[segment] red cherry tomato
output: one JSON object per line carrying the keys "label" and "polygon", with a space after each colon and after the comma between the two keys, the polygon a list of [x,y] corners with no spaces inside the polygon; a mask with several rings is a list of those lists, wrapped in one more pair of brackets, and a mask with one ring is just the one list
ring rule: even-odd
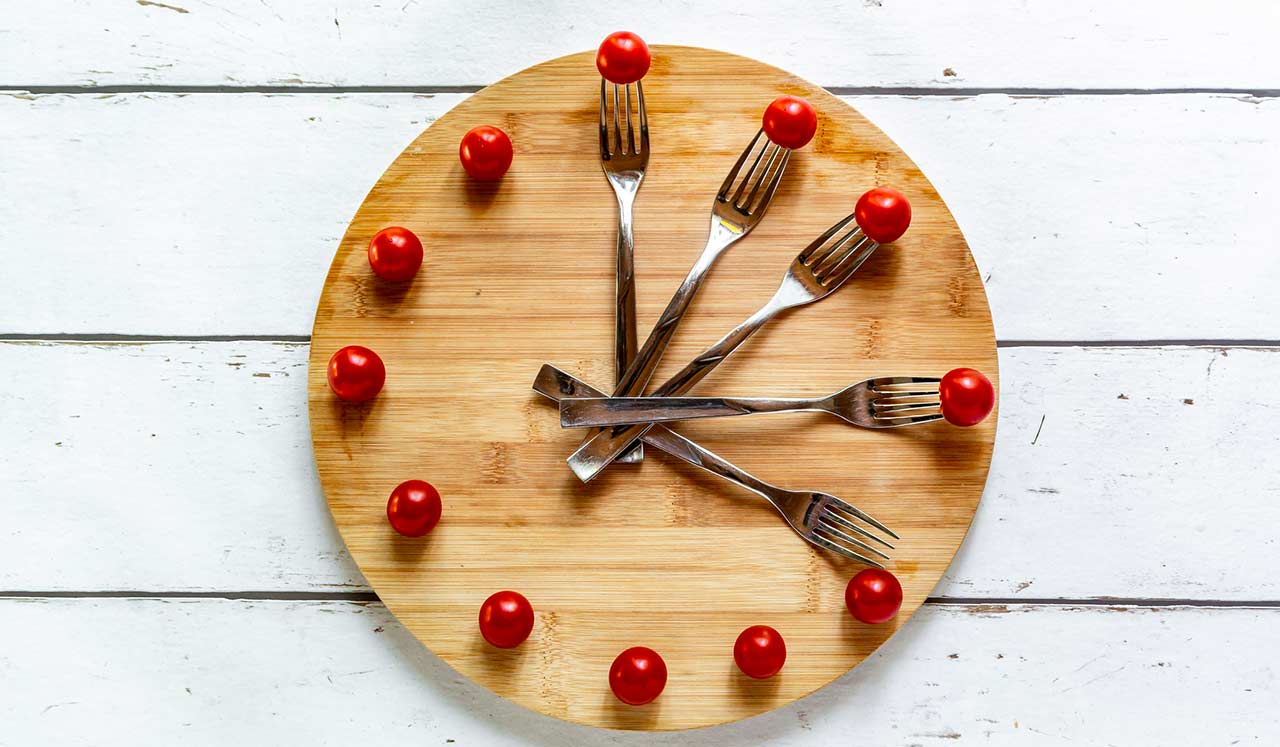
{"label": "red cherry tomato", "polygon": [[358,402],[370,400],[380,392],[385,382],[386,370],[383,362],[375,352],[362,346],[350,345],[339,350],[330,358],[327,375],[329,386],[339,398],[347,401]]}
{"label": "red cherry tomato", "polygon": [[497,127],[483,125],[468,131],[462,139],[459,148],[459,158],[466,172],[475,179],[485,181],[497,180],[503,176],[510,166],[513,158],[513,149],[511,141],[507,134]]}
{"label": "red cherry tomato", "polygon": [[744,629],[736,640],[733,653],[736,664],[743,673],[753,678],[760,679],[772,677],[782,668],[786,658],[786,649],[784,641],[779,632],[769,626],[757,625]]}
{"label": "red cherry tomato", "polygon": [[793,96],[783,96],[776,99],[768,105],[763,116],[763,129],[771,141],[785,148],[798,149],[806,145],[813,137],[817,128],[817,117],[813,105],[805,99]]}
{"label": "red cherry tomato", "polygon": [[421,266],[423,258],[423,245],[417,236],[408,229],[400,227],[388,227],[378,232],[371,240],[368,249],[368,257],[373,272],[385,280],[395,282],[405,281],[413,277]]}
{"label": "red cherry tomato", "polygon": [[495,593],[486,599],[479,610],[479,626],[482,636],[493,646],[501,648],[513,648],[527,639],[531,632],[534,624],[534,615],[532,606],[524,596],[514,591],[504,590]]}
{"label": "red cherry tomato", "polygon": [[878,243],[890,243],[900,237],[907,229],[911,221],[911,207],[904,195],[894,189],[886,187],[877,187],[866,192],[858,200],[855,207],[855,219],[866,235]]}
{"label": "red cherry tomato", "polygon": [[667,668],[661,656],[651,649],[644,647],[633,647],[625,650],[616,657],[610,669],[609,678],[610,687],[618,699],[627,704],[637,706],[652,702],[664,689],[667,678]]}
{"label": "red cherry tomato", "polygon": [[430,484],[421,480],[408,480],[398,485],[390,495],[386,509],[389,522],[398,533],[410,537],[420,537],[431,531],[437,524],[441,516],[442,506],[439,492]]}
{"label": "red cherry tomato", "polygon": [[645,42],[633,32],[619,31],[608,35],[598,48],[596,60],[597,68],[603,77],[613,83],[623,85],[634,83],[639,80],[648,72],[651,62],[651,55]]}
{"label": "red cherry tomato", "polygon": [[989,379],[979,371],[969,368],[957,368],[946,373],[942,378],[939,389],[942,413],[947,421],[958,426],[966,427],[975,425],[983,420],[993,409],[995,401],[994,389]]}
{"label": "red cherry tomato", "polygon": [[861,622],[875,624],[886,622],[898,612],[902,602],[903,594],[901,585],[893,574],[885,570],[870,568],[857,573],[850,581],[846,588],[845,597],[846,605],[852,615]]}

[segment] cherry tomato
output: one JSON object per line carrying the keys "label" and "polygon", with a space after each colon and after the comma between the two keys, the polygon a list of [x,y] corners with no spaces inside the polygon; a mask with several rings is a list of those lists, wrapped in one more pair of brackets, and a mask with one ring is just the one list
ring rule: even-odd
{"label": "cherry tomato", "polygon": [[874,624],[886,622],[898,613],[903,597],[902,586],[893,574],[881,569],[869,568],[858,573],[850,581],[846,588],[845,595],[846,606],[854,617],[863,623]]}
{"label": "cherry tomato", "polygon": [[994,389],[989,379],[979,371],[969,368],[957,368],[946,373],[942,378],[939,388],[942,412],[946,420],[954,425],[966,427],[975,425],[983,420],[993,409],[995,401]]}
{"label": "cherry tomato", "polygon": [[371,240],[368,249],[368,258],[373,272],[385,280],[395,282],[408,280],[414,276],[422,264],[423,256],[423,245],[417,236],[408,229],[400,227],[388,227],[378,232]]}
{"label": "cherry tomato", "polygon": [[639,80],[648,72],[651,62],[651,55],[645,42],[633,32],[619,31],[608,35],[598,48],[596,63],[598,69],[603,77],[613,83],[623,85],[634,83]]}
{"label": "cherry tomato", "polygon": [[798,149],[806,145],[813,137],[817,128],[817,118],[815,109],[806,99],[793,96],[783,96],[776,99],[768,105],[763,116],[763,129],[771,141],[785,148]]}
{"label": "cherry tomato", "polygon": [[753,678],[762,679],[773,677],[782,667],[786,658],[786,649],[784,641],[779,632],[769,626],[757,625],[746,628],[737,638],[733,651],[736,664],[743,673]]}
{"label": "cherry tomato", "polygon": [[610,669],[609,684],[616,697],[623,702],[635,706],[644,705],[656,699],[665,687],[667,676],[667,668],[661,656],[651,649],[644,647],[633,647],[625,650],[616,657]]}
{"label": "cherry tomato", "polygon": [[439,492],[430,484],[421,480],[408,480],[398,485],[390,495],[386,509],[389,522],[398,533],[410,537],[420,537],[431,531],[437,524],[441,516],[442,506]]}
{"label": "cherry tomato", "polygon": [[531,632],[534,624],[534,615],[532,606],[524,596],[514,591],[504,590],[495,593],[486,599],[479,610],[479,627],[482,635],[493,646],[501,648],[513,648],[527,639]]}
{"label": "cherry tomato", "polygon": [[358,402],[370,400],[380,392],[385,382],[386,370],[383,362],[375,352],[362,346],[351,345],[338,350],[329,361],[327,375],[329,386],[339,398],[347,401]]}
{"label": "cherry tomato", "polygon": [[855,207],[855,219],[866,235],[878,243],[888,243],[896,240],[906,231],[911,221],[911,207],[904,195],[894,189],[886,187],[877,187],[866,192],[858,200]]}
{"label": "cherry tomato", "polygon": [[462,139],[459,148],[459,158],[466,172],[475,179],[485,181],[497,180],[503,176],[510,166],[513,158],[513,149],[511,141],[507,134],[497,127],[482,125],[467,132]]}

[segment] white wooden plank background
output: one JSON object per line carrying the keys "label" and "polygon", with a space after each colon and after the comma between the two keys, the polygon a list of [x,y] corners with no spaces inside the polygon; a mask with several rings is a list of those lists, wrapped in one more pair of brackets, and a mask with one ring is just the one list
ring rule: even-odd
{"label": "white wooden plank background", "polygon": [[[207,94],[15,95],[0,96],[0,177],[19,199],[0,202],[0,249],[9,260],[9,271],[0,276],[0,333],[300,336],[309,334],[322,279],[349,218],[384,168],[425,125],[462,99],[463,95],[364,94],[322,95]],[[983,271],[1001,340],[1272,339],[1280,313],[1280,253],[1275,252],[1280,216],[1280,99],[1205,95],[1020,97],[852,97],[848,99],[894,137],[931,177],[954,212]],[[63,298],[64,303],[30,303],[31,298]],[[58,290],[69,284],[79,291],[69,298]],[[861,187],[850,184],[850,208]]]}
{"label": "white wooden plank background", "polygon": [[[655,1],[624,24],[612,2],[206,0],[0,3],[0,119],[0,378],[0,744],[190,743],[695,744],[1236,744],[1277,742],[1277,568],[1278,402],[1280,237],[1280,49],[1273,42],[1280,6],[1251,2],[1024,3]],[[587,48],[621,25],[659,42],[710,45],[767,60],[835,89],[894,137],[933,179],[959,219],[984,273],[1001,342],[1003,409],[991,479],[968,542],[924,609],[867,664],[803,701],[737,725],[657,737],[582,729],[529,713],[466,681],[421,647],[377,604],[331,527],[313,470],[305,414],[306,335],[324,272],[349,217],[380,172],[417,132],[477,87],[545,58]]]}
{"label": "white wooden plank background", "polygon": [[759,717],[717,728],[663,734],[614,732],[575,726],[527,711],[468,681],[420,646],[381,606],[322,601],[102,599],[13,599],[0,602],[0,636],[23,640],[3,660],[5,678],[24,683],[0,702],[4,724],[41,724],[40,733],[60,744],[95,745],[115,741],[194,745],[383,743],[445,745],[691,745],[695,747],[828,744],[923,745],[983,744],[1196,745],[1266,744],[1257,728],[1274,718],[1275,668],[1258,654],[1280,647],[1280,610],[1011,605],[929,605],[867,662],[814,695]]}
{"label": "white wooden plank background", "polygon": [[[11,424],[0,480],[10,492],[0,507],[0,589],[70,592],[86,590],[212,592],[243,589],[300,593],[368,590],[331,524],[314,471],[306,415],[306,345],[262,342],[90,344],[0,343],[0,410]],[[1150,597],[1195,600],[1280,599],[1280,543],[1257,528],[1280,525],[1280,430],[1274,424],[1280,392],[1258,384],[1278,369],[1280,349],[1160,347],[1156,348],[1011,348],[1001,350],[1002,406],[998,445],[988,486],[968,541],[934,595],[961,598],[1092,599]],[[1238,562],[1242,546],[1251,546],[1251,563]]]}
{"label": "white wooden plank background", "polygon": [[282,0],[174,0],[170,2],[69,0],[28,4],[7,0],[5,45],[0,45],[0,85],[103,86],[402,86],[486,84],[544,59],[596,46],[607,33],[626,26],[652,42],[697,45],[733,51],[784,67],[826,86],[888,87],[1183,88],[1191,87],[1280,88],[1280,52],[1272,42],[1280,17],[1274,4],[1235,0],[1213,3],[1178,0],[1058,2],[999,0],[981,3],[937,3],[926,0],[812,0],[709,2],[654,0],[631,6],[581,0],[537,0],[532,2],[419,0],[305,2]]}

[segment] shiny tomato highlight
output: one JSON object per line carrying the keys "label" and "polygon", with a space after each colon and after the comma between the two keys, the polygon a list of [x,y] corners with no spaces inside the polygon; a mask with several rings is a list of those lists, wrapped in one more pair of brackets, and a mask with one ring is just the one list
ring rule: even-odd
{"label": "shiny tomato highlight", "polygon": [[491,645],[501,648],[512,648],[524,642],[531,633],[534,623],[534,615],[532,605],[524,596],[514,591],[504,590],[495,593],[486,599],[479,610],[479,626],[481,634]]}
{"label": "shiny tomato highlight", "polygon": [[893,618],[900,608],[903,598],[903,591],[899,582],[893,574],[882,569],[868,568],[855,575],[846,587],[845,598],[847,608],[854,617],[863,623],[876,624],[885,622]]}
{"label": "shiny tomato highlight", "polygon": [[616,697],[623,702],[635,706],[644,705],[651,702],[658,697],[664,688],[667,680],[667,668],[661,656],[651,649],[639,646],[626,649],[615,658],[609,673],[609,684]]}
{"label": "shiny tomato highlight", "polygon": [[388,519],[393,529],[402,535],[410,537],[420,537],[431,531],[439,522],[442,511],[442,505],[439,493],[430,483],[414,479],[402,482],[393,490],[389,498],[386,509]]}
{"label": "shiny tomato highlight", "polygon": [[619,30],[607,36],[598,48],[596,59],[597,68],[603,77],[613,83],[621,85],[631,84],[641,79],[649,70],[651,63],[651,56],[647,45],[640,37],[633,33]]}
{"label": "shiny tomato highlight", "polygon": [[513,159],[513,147],[509,136],[502,130],[493,126],[483,125],[474,128],[466,133],[460,142],[459,157],[464,169],[472,178],[483,181],[492,181],[500,178],[508,171]]}
{"label": "shiny tomato highlight", "polygon": [[945,373],[940,383],[939,390],[942,413],[947,421],[955,425],[965,427],[973,426],[985,419],[994,407],[995,395],[993,386],[989,379],[979,371],[969,368],[958,368]]}
{"label": "shiny tomato highlight", "polygon": [[375,352],[362,346],[352,345],[338,350],[331,358],[328,365],[327,377],[330,388],[343,401],[360,402],[372,399],[380,392],[384,385],[386,376],[386,370],[383,362]]}
{"label": "shiny tomato highlight", "polygon": [[866,192],[858,200],[855,207],[855,220],[869,238],[881,244],[894,241],[904,234],[910,224],[912,215],[910,203],[903,194],[889,187],[877,187]]}
{"label": "shiny tomato highlight", "polygon": [[782,96],[770,103],[764,113],[762,120],[764,132],[772,142],[789,149],[800,149],[812,140],[817,128],[817,117],[815,109],[808,100],[794,96]]}

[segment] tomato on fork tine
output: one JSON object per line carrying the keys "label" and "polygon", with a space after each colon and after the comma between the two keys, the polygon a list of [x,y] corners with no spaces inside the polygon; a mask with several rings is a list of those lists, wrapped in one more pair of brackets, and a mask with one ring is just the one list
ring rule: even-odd
{"label": "tomato on fork tine", "polygon": [[651,56],[647,45],[640,37],[633,33],[625,31],[618,31],[607,36],[597,50],[596,64],[599,71],[604,78],[615,84],[628,85],[641,79],[649,70],[651,63]]}
{"label": "tomato on fork tine", "polygon": [[770,140],[781,146],[792,150],[801,148],[810,142],[817,130],[817,117],[815,109],[809,101],[803,98],[788,95],[777,98],[766,108],[762,120],[763,129]]}

